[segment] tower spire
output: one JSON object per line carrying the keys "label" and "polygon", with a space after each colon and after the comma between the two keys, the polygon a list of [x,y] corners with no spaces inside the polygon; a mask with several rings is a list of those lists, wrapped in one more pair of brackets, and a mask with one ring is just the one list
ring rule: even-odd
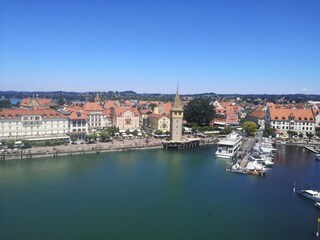
{"label": "tower spire", "polygon": [[173,105],[173,109],[182,109],[181,103],[179,95],[178,86],[179,88],[179,81],[177,84],[177,88],[175,98]]}

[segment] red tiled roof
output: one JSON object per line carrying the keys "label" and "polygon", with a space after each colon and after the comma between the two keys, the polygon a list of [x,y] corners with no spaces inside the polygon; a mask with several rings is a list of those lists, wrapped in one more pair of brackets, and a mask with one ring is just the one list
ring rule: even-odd
{"label": "red tiled roof", "polygon": [[127,111],[129,111],[133,113],[134,113],[135,116],[139,116],[138,110],[135,108],[129,108],[117,107],[115,108],[114,109],[114,110],[117,116],[122,116],[123,113]]}
{"label": "red tiled roof", "polygon": [[249,112],[248,116],[260,119],[265,119],[266,113],[262,111],[254,111],[250,113]]}
{"label": "red tiled roof", "polygon": [[75,120],[80,119],[78,120],[83,119],[88,119],[88,118],[87,114],[83,111],[74,111],[69,115],[69,119]]}
{"label": "red tiled roof", "polygon": [[120,105],[119,102],[120,101],[114,100],[107,100],[104,105],[105,110],[106,109],[109,109],[113,107],[116,107]]}
{"label": "red tiled roof", "polygon": [[86,102],[83,107],[84,110],[87,111],[103,111],[103,109],[98,103],[94,102]]}
{"label": "red tiled roof", "polygon": [[10,118],[21,118],[21,116],[28,115],[39,115],[49,117],[52,115],[54,117],[62,118],[66,118],[68,117],[54,110],[50,109],[33,110],[19,109],[6,109],[4,110],[0,110],[0,119],[3,118],[7,119]]}
{"label": "red tiled roof", "polygon": [[312,110],[310,109],[279,109],[271,108],[269,109],[270,115],[270,117],[272,121],[277,120],[284,120],[289,121],[289,116],[295,117],[294,118],[294,120],[297,121],[315,121]]}

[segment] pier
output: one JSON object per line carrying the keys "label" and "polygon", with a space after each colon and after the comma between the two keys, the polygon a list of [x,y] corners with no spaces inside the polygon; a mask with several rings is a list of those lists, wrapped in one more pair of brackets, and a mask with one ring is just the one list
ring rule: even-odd
{"label": "pier", "polygon": [[232,166],[232,162],[229,162],[229,170],[227,167],[227,171],[229,171],[235,173],[245,174],[254,175],[264,176],[266,171],[262,169],[260,170],[256,169],[252,170],[247,169],[247,166],[250,161],[249,158],[253,149],[255,143],[259,141],[260,142],[262,138],[262,132],[260,131],[256,137],[250,137],[246,139],[243,143],[236,156],[237,157],[239,158],[234,166]]}
{"label": "pier", "polygon": [[163,142],[163,145],[164,149],[181,149],[194,148],[199,146],[200,144],[200,139],[196,138],[192,139],[187,139],[179,141],[167,141]]}

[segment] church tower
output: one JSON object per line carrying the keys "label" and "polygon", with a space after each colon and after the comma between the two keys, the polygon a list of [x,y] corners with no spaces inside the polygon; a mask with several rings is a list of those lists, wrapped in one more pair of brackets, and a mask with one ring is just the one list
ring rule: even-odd
{"label": "church tower", "polygon": [[182,130],[183,112],[184,112],[182,107],[178,91],[178,87],[177,89],[175,99],[172,107],[170,111],[170,133],[171,141],[181,141],[182,139]]}

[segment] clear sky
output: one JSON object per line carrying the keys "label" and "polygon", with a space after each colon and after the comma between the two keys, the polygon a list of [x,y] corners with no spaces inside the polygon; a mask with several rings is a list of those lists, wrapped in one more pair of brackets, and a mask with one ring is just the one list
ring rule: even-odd
{"label": "clear sky", "polygon": [[117,91],[131,90],[141,93],[174,93],[179,81],[181,94],[210,92],[221,93],[311,93],[320,94],[320,0],[209,0],[181,1],[169,0],[127,0],[100,0],[0,0],[0,90],[16,90],[31,91],[35,90],[94,91]]}

